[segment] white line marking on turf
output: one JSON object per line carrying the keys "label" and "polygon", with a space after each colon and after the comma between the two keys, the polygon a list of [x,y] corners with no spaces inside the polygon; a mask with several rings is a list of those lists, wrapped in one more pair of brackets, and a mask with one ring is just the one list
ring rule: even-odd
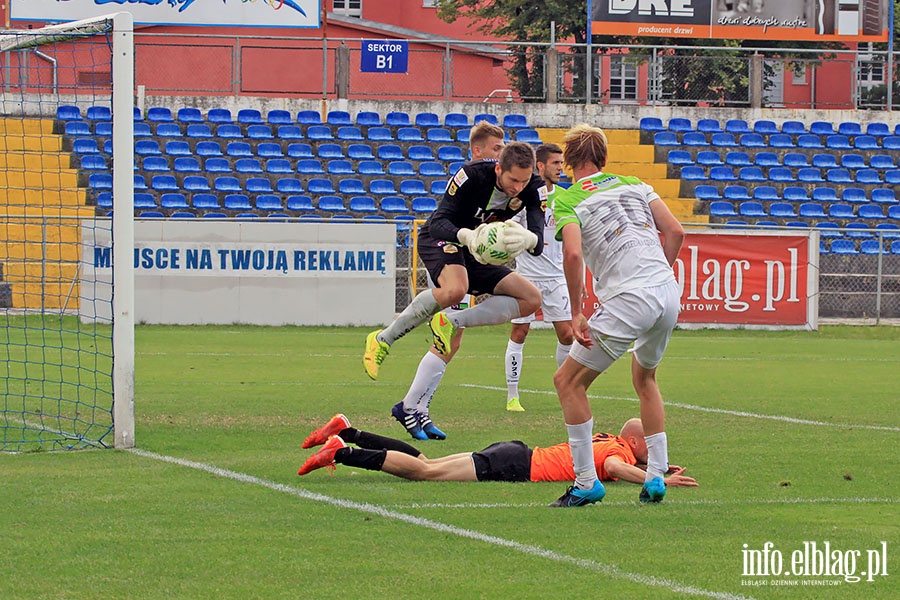
{"label": "white line marking on turf", "polygon": [[[672,500],[668,498],[664,501],[666,506],[688,506],[701,505],[705,506],[746,505],[803,504],[889,504],[900,503],[900,499],[890,498],[813,498],[771,499],[724,501],[713,499],[681,500]],[[526,508],[544,506],[540,503],[524,503],[514,504],[492,503],[456,503],[452,504],[432,503],[413,503],[409,504],[394,504],[389,507],[396,509],[425,509],[436,508],[445,509]],[[638,501],[604,501],[603,506],[636,506]]]}
{"label": "white line marking on turf", "polygon": [[[900,427],[838,423],[832,423],[791,417],[779,415],[770,415],[741,411],[714,408],[674,402],[665,401],[665,406],[676,407],[691,410],[760,419],[781,421],[798,424],[848,428],[900,432]],[[597,395],[588,395],[590,399],[621,400],[637,403],[637,398]],[[458,384],[462,387],[466,387],[496,391],[507,391],[505,387],[489,386],[474,384]],[[555,395],[555,392],[544,390],[520,390],[521,393],[548,395]]]}
{"label": "white line marking on turf", "polygon": [[623,579],[645,586],[666,588],[674,592],[723,600],[754,600],[750,597],[737,594],[716,592],[682,584],[668,579],[628,572],[613,565],[575,557],[537,546],[518,542],[386,509],[376,505],[332,497],[266,480],[253,476],[202,463],[159,454],[139,449],[129,451],[139,456],[203,471],[221,477],[244,483],[256,485],[304,499],[311,500],[375,515],[438,531],[503,547],[525,554],[572,565],[616,578]]}

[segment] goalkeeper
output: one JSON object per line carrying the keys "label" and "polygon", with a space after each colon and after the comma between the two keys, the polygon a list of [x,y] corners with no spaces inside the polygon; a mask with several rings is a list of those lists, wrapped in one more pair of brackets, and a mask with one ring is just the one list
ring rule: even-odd
{"label": "goalkeeper", "polygon": [[[461,453],[430,459],[405,442],[352,428],[344,414],[337,414],[327,423],[309,435],[301,446],[307,448],[325,444],[301,466],[297,474],[302,475],[323,467],[334,468],[335,463],[386,473],[415,481],[568,481],[574,476],[568,442],[544,448],[530,447],[520,441],[497,442],[478,452]],[[645,474],[637,464],[646,462],[647,452],[640,418],[633,418],[626,422],[618,435],[599,433],[593,436],[593,455],[597,471],[604,481],[622,479],[634,483],[643,483]],[[698,485],[694,479],[683,475],[685,468],[672,465],[666,478],[667,485],[693,487]]]}
{"label": "goalkeeper", "polygon": [[[533,173],[535,158],[532,148],[523,142],[512,142],[503,149],[498,160],[484,160],[467,163],[453,176],[437,209],[419,230],[418,251],[436,287],[421,291],[386,329],[371,332],[367,338],[363,363],[370,378],[376,379],[381,365],[394,342],[430,319],[436,348],[442,355],[450,354],[450,339],[456,330],[466,327],[501,324],[519,316],[531,314],[541,305],[540,291],[529,281],[505,266],[485,264],[480,255],[473,254],[479,229],[491,223],[507,221],[522,210],[526,210],[527,228],[514,224],[501,230],[507,251],[513,256],[525,251],[537,257],[543,249],[544,214],[541,205],[547,198],[547,189],[542,179]],[[462,301],[467,293],[493,295],[472,308],[458,312],[450,317],[441,311]]]}

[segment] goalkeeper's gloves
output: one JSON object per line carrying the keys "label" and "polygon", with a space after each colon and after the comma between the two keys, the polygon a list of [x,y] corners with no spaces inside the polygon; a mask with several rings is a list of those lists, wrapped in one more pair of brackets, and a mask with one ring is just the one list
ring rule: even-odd
{"label": "goalkeeper's gloves", "polygon": [[482,230],[487,227],[487,224],[482,223],[474,230],[466,228],[460,228],[457,233],[459,243],[467,247],[475,259],[480,263],[485,264],[479,253],[476,250],[478,237]]}
{"label": "goalkeeper's gloves", "polygon": [[512,257],[520,254],[525,251],[532,251],[536,247],[538,240],[537,235],[521,225],[520,223],[514,220],[505,221],[507,226],[503,231],[503,240],[507,250]]}

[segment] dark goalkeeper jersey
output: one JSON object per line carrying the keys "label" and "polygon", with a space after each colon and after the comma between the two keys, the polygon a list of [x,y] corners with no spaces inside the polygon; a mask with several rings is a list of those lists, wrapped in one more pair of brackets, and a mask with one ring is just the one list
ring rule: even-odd
{"label": "dark goalkeeper jersey", "polygon": [[544,214],[541,202],[546,202],[548,192],[544,182],[538,175],[533,175],[530,181],[518,196],[511,198],[497,187],[496,160],[480,160],[465,164],[453,176],[441,201],[422,227],[420,233],[435,239],[458,243],[457,231],[462,228],[474,229],[483,223],[506,221],[524,209],[526,213],[527,228],[538,236],[538,242],[531,254],[537,256],[543,251]]}

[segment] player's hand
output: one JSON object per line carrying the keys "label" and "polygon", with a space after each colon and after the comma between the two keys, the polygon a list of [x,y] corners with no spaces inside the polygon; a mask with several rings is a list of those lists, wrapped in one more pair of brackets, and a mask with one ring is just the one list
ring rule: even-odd
{"label": "player's hand", "polygon": [[468,248],[473,257],[481,263],[485,264],[479,255],[475,250],[477,238],[483,228],[487,227],[487,224],[482,223],[475,230],[464,228],[459,229],[457,235],[460,244],[461,244]]}
{"label": "player's hand", "polygon": [[573,318],[573,333],[576,341],[584,347],[589,348],[593,345],[593,341],[590,335],[590,329],[586,318],[583,314],[579,314]]}
{"label": "player's hand", "polygon": [[665,482],[667,486],[678,487],[698,487],[699,484],[693,478],[683,475],[686,469],[679,466],[673,473],[665,478]]}
{"label": "player's hand", "polygon": [[518,221],[512,220],[506,220],[506,226],[503,230],[503,240],[507,249],[512,256],[516,256],[527,250],[532,251],[536,247],[538,240],[537,235],[521,225]]}

